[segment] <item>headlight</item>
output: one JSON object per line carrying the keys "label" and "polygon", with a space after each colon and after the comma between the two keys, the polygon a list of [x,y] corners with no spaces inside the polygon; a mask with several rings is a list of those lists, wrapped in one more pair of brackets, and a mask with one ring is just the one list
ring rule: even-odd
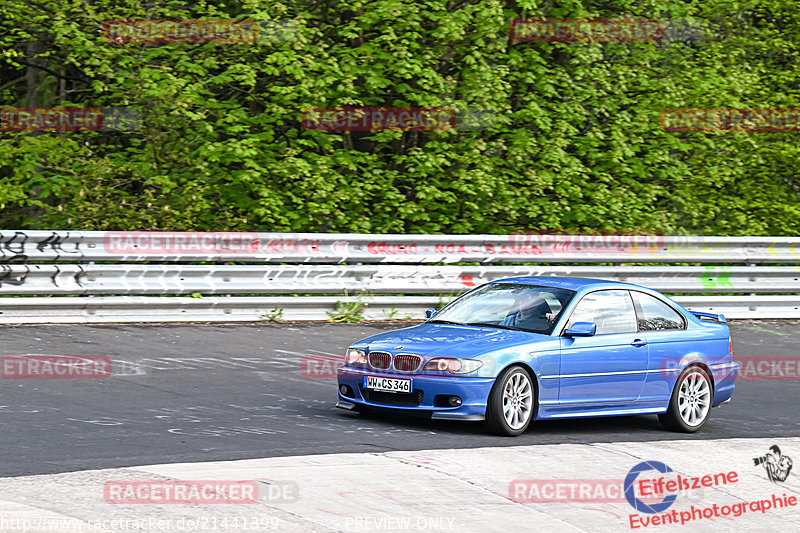
{"label": "headlight", "polygon": [[425,371],[444,372],[448,372],[454,374],[464,374],[472,372],[481,367],[483,363],[480,361],[472,359],[448,358],[436,358],[429,360],[424,369]]}
{"label": "headlight", "polygon": [[357,349],[352,348],[348,348],[345,359],[345,365],[354,364],[366,364],[367,361],[365,351]]}

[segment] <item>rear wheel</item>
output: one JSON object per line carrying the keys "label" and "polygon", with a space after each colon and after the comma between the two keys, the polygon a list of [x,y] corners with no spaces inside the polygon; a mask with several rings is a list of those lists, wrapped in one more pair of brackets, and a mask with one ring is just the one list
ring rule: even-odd
{"label": "rear wheel", "polygon": [[689,433],[698,431],[708,420],[713,401],[713,389],[711,380],[707,372],[699,366],[693,366],[685,369],[678,378],[666,413],[657,415],[662,424],[670,430]]}
{"label": "rear wheel", "polygon": [[531,376],[526,370],[518,366],[512,366],[503,371],[495,382],[488,399],[486,414],[486,420],[487,428],[493,433],[504,436],[515,436],[525,432],[533,418],[535,402],[535,392]]}

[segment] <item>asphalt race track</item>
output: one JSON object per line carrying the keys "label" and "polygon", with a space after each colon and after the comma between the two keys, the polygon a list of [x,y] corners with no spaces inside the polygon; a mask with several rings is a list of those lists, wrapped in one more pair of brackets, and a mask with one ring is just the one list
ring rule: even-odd
{"label": "asphalt race track", "polygon": [[[548,444],[781,437],[800,437],[798,413],[800,386],[797,379],[763,380],[738,380],[732,403],[714,410],[709,422],[701,433],[689,436],[665,431],[654,416],[607,418],[537,423],[519,438],[505,438],[486,435],[481,424],[356,415],[336,408],[336,379],[307,375],[304,356],[322,362],[327,355],[339,359],[350,342],[376,332],[409,324],[300,324],[75,325],[11,326],[0,328],[0,355],[106,355],[113,360],[113,375],[106,379],[4,379],[0,410],[0,476],[4,477],[156,464],[355,452],[382,452]],[[735,356],[800,357],[797,350],[800,321],[741,321],[732,323]]]}

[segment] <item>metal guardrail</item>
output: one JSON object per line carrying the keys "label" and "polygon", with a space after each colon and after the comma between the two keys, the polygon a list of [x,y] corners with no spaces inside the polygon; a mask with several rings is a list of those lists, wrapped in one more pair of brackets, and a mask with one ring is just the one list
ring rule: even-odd
{"label": "metal guardrail", "polygon": [[440,235],[265,233],[134,232],[1,231],[0,236],[0,263],[16,263],[34,261],[116,261],[120,262],[159,261],[224,261],[266,263],[376,263],[442,263],[465,262],[501,263],[674,263],[678,262],[748,264],[775,263],[797,263],[800,259],[800,237],[699,237],[640,235]]}
{"label": "metal guardrail", "polygon": [[[730,318],[800,318],[800,266],[769,266],[776,263],[800,264],[800,237],[684,237],[597,235],[390,235],[334,234],[0,231],[0,296],[15,296],[0,299],[0,323],[27,322],[60,322],[254,320],[280,317],[288,320],[327,319],[338,302],[361,301],[367,305],[363,315],[370,319],[420,317],[423,309],[441,304],[441,296],[410,296],[415,295],[453,295],[493,279],[514,276],[575,276],[624,281],[679,295],[676,300],[693,310],[727,314]],[[694,263],[702,266],[678,266],[673,263]],[[196,262],[245,264],[181,264]],[[662,263],[636,267],[630,263]],[[720,296],[688,296],[709,292]],[[478,266],[447,264],[477,262]],[[611,267],[588,263],[614,263]]]}
{"label": "metal guardrail", "polygon": [[159,265],[122,264],[114,265],[26,265],[0,265],[0,294],[37,295],[87,295],[134,294],[138,295],[221,294],[359,294],[442,294],[462,291],[491,280],[515,276],[568,276],[596,278],[633,283],[672,293],[767,293],[800,292],[800,267],[726,266],[677,267],[649,266],[457,266],[397,265]]}

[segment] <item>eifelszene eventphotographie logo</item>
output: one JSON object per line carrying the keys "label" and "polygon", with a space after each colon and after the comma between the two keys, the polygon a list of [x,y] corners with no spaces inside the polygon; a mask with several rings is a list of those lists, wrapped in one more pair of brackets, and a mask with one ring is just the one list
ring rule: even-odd
{"label": "eifelszene eventphotographie logo", "polygon": [[787,456],[782,454],[780,448],[776,445],[772,445],[767,453],[764,455],[753,459],[755,466],[763,466],[767,473],[769,479],[773,482],[784,482],[791,471],[793,464],[792,460]]}

